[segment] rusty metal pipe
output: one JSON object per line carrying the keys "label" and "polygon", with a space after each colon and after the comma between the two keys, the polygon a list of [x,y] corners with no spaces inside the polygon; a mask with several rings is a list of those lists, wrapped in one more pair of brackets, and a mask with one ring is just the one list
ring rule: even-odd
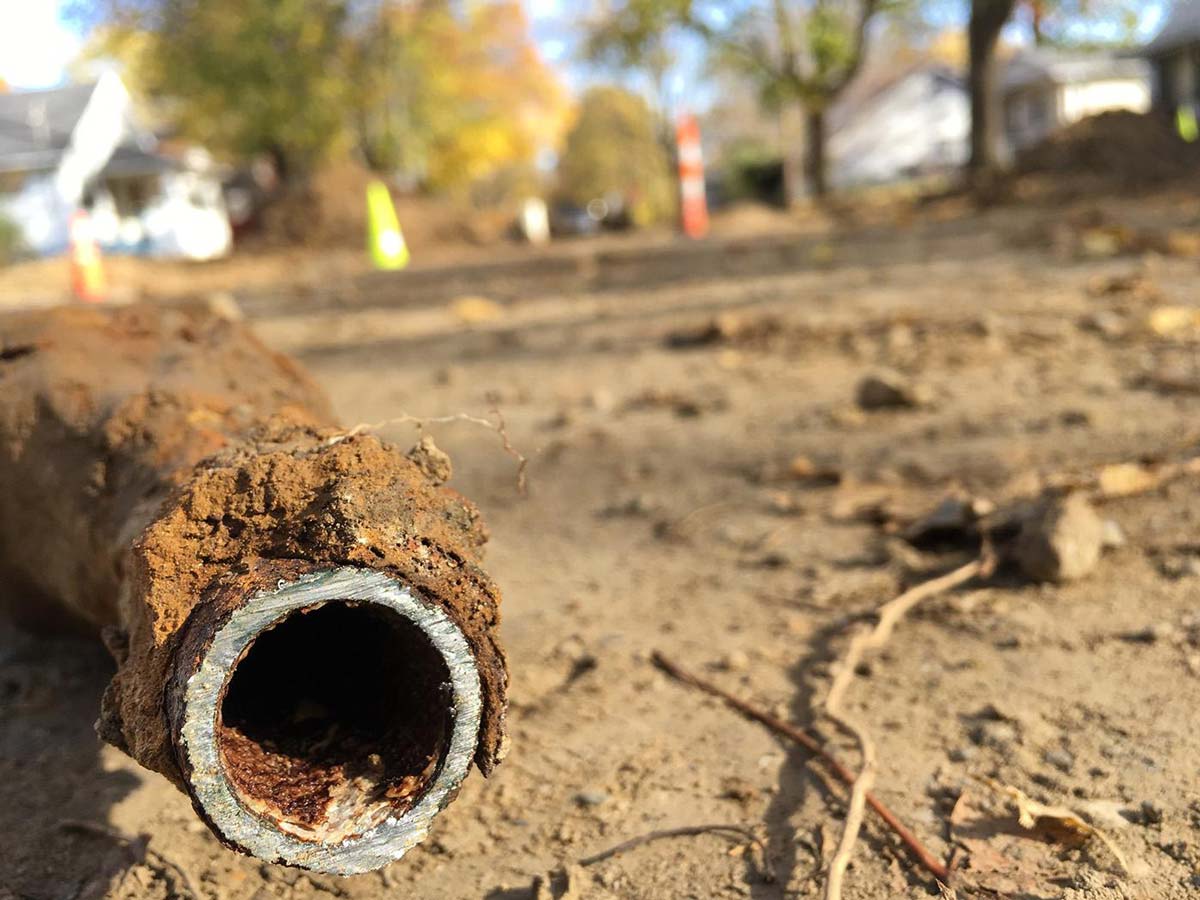
{"label": "rusty metal pipe", "polygon": [[474,507],[400,452],[371,435],[340,432],[321,393],[289,359],[269,352],[238,322],[200,306],[190,308],[61,309],[0,318],[0,570],[7,613],[30,625],[86,624],[100,631],[118,663],[96,726],[101,736],[181,788],[224,845],[263,859],[335,874],[365,872],[397,859],[424,837],[434,817],[454,797],[472,762],[488,775],[505,753],[506,668],[497,637],[499,592],[478,565],[486,533]]}

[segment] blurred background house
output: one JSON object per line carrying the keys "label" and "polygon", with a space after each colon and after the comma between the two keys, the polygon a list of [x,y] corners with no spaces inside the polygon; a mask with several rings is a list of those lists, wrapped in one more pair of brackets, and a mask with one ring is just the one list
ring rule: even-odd
{"label": "blurred background house", "polygon": [[118,76],[109,72],[93,83],[43,90],[0,93],[0,213],[11,225],[23,250],[34,255],[53,255],[67,248],[69,218],[76,207],[89,211],[96,241],[107,251],[169,258],[212,259],[230,252],[231,232],[222,197],[219,173],[206,153],[196,148],[170,148],[137,123],[130,95]]}
{"label": "blurred background house", "polygon": [[1087,117],[1115,110],[1125,110],[1140,113],[1148,111],[1151,104],[1150,68],[1143,60],[1106,53],[1067,52],[1046,47],[1033,47],[1019,50],[1004,67],[1001,83],[1004,114],[1004,133],[1008,152],[1017,153],[1042,141],[1054,133]]}
{"label": "blurred background house", "polygon": [[853,85],[831,111],[832,132],[830,136],[831,182],[836,188],[885,183],[933,174],[948,173],[966,162],[970,127],[969,100],[962,77],[949,65],[927,61],[880,79],[866,75]]}
{"label": "blurred background house", "polygon": [[1142,55],[1149,60],[1154,72],[1154,108],[1172,114],[1182,104],[1196,104],[1200,98],[1200,3],[1182,2],[1173,6],[1163,27],[1157,35],[1142,51]]}

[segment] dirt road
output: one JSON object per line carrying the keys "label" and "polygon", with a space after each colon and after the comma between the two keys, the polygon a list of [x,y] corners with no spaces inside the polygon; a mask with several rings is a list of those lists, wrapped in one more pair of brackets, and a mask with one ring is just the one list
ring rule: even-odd
{"label": "dirt road", "polygon": [[[657,648],[783,717],[814,726],[851,763],[852,745],[812,718],[852,626],[906,586],[969,559],[975,548],[952,541],[916,548],[894,532],[956,488],[996,500],[1035,486],[1040,475],[1147,457],[1178,459],[1198,452],[1199,331],[1185,323],[1157,332],[1147,325],[1157,307],[1196,303],[1194,260],[1094,252],[1083,225],[1065,251],[1051,210],[1039,222],[969,218],[872,238],[871,258],[857,256],[853,240],[801,270],[598,293],[530,295],[505,304],[447,303],[345,314],[258,312],[262,337],[298,355],[330,393],[347,424],[502,409],[513,444],[531,458],[526,497],[495,434],[465,423],[429,427],[456,465],[452,485],[479,502],[492,531],[487,568],[505,591],[504,633],[513,672],[512,755],[489,781],[473,774],[426,844],[382,873],[340,880],[274,867],[223,852],[172,787],[96,741],[90,728],[109,665],[92,642],[2,637],[0,665],[0,897],[63,898],[195,896],[228,900],[409,897],[508,900],[532,896],[534,877],[654,829],[722,822],[755,829],[768,855],[713,835],[663,839],[570,874],[572,897],[818,897],[844,812],[844,794],[797,750],[654,669],[648,657]],[[855,681],[849,705],[874,734],[881,756],[877,793],[943,859],[958,846],[958,897],[1174,898],[1200,894],[1200,550],[1196,537],[1200,484],[1186,479],[1100,508],[1115,542],[1090,577],[1068,586],[1032,585],[1011,571],[923,605]],[[1021,829],[977,777],[1015,786],[1042,802],[1072,806],[1109,835],[1129,864],[1125,874],[1103,843],[1048,842]],[[848,899],[938,895],[877,822],[870,820],[848,876]],[[900,371],[929,394],[921,408],[863,411],[854,402],[859,378],[882,367]],[[416,441],[407,424],[382,429],[399,444]]]}

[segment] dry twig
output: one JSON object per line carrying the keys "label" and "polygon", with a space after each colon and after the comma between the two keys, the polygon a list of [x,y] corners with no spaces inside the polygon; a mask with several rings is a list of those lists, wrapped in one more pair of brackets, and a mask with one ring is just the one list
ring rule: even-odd
{"label": "dry twig", "polygon": [[[917,585],[882,606],[878,612],[878,620],[873,628],[860,630],[853,638],[837,670],[825,700],[824,715],[857,740],[862,757],[861,770],[851,781],[851,796],[841,838],[836,852],[829,865],[825,891],[825,900],[840,900],[845,873],[862,826],[868,794],[874,782],[877,765],[877,749],[865,726],[847,714],[843,707],[844,699],[858,668],[869,651],[878,650],[888,641],[895,627],[909,611],[922,602],[990,571],[993,561],[986,547],[983,556],[946,574]],[[939,880],[949,880],[939,875]]]}
{"label": "dry twig", "polygon": [[[718,698],[743,715],[763,725],[773,732],[797,743],[824,762],[834,776],[848,786],[854,784],[855,776],[815,739],[797,726],[779,719],[758,707],[687,671],[658,651],[652,654],[653,663],[674,679]],[[880,801],[872,794],[866,793],[866,802],[905,846],[915,861],[941,881],[946,881],[950,878],[947,868],[923,846],[917,837]]]}
{"label": "dry twig", "polygon": [[587,867],[660,839],[708,834],[716,834],[732,840],[751,844],[759,850],[762,862],[763,877],[769,883],[775,883],[776,876],[769,860],[765,843],[747,827],[733,824],[708,824],[656,830],[628,840],[600,852],[579,860],[579,865]]}
{"label": "dry twig", "polygon": [[388,427],[401,424],[414,424],[419,431],[432,424],[449,424],[463,422],[479,426],[495,432],[499,435],[504,451],[518,462],[517,479],[517,489],[522,495],[526,493],[528,458],[515,448],[509,437],[504,417],[498,409],[492,409],[491,413],[495,416],[495,421],[460,412],[452,415],[426,418],[414,416],[406,413],[377,423],[359,423],[347,430],[335,434],[328,439],[327,443],[332,445],[359,434],[376,431]]}

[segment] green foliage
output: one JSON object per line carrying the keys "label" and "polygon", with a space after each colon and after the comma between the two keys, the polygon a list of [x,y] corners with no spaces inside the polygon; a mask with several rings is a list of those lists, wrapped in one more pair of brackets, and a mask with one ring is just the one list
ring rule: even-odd
{"label": "green foliage", "polygon": [[778,182],[781,176],[782,162],[777,152],[763,142],[752,138],[742,138],[732,142],[724,148],[718,164],[727,200],[768,200],[776,203],[780,198],[774,195],[780,186]]}
{"label": "green foliage", "polygon": [[353,76],[355,116],[361,143],[373,167],[418,173],[433,187],[455,190],[470,186],[478,197],[501,195],[526,187],[537,151],[555,147],[568,112],[566,97],[553,72],[540,60],[519,0],[494,0],[457,11],[440,4],[388,5],[363,36]]}
{"label": "green foliage", "polygon": [[[864,56],[869,23],[876,13],[903,0],[737,0],[731,3],[714,0],[617,0],[606,16],[593,25],[589,47],[594,56],[608,53],[629,61],[641,60],[665,44],[671,29],[690,33],[702,39],[715,66],[738,73],[756,86],[762,105],[773,111],[793,102],[802,105],[811,120],[821,115],[856,74]],[[816,162],[810,169],[812,191],[819,195],[825,191],[824,152],[809,154]],[[818,131],[809,148],[823,147],[823,136]]]}
{"label": "green foliage", "polygon": [[0,213],[0,265],[6,265],[16,261],[26,252],[21,231],[17,225],[4,215]]}
{"label": "green foliage", "polygon": [[554,73],[544,64],[532,39],[520,0],[457,3],[446,0],[111,0],[93,55],[110,55],[124,62],[131,86],[141,94],[156,98],[180,133],[234,158],[267,152],[285,165],[285,176],[304,176],[325,159],[357,148],[374,170],[407,174],[436,189],[471,191],[487,197],[527,188],[537,152],[555,147],[566,117],[568,101]]}
{"label": "green foliage", "polygon": [[140,77],[152,95],[177,99],[174,117],[181,133],[236,156],[270,152],[290,170],[305,171],[327,154],[343,134],[343,108],[348,87],[343,71],[343,30],[348,19],[344,0],[258,0],[160,0],[126,10],[132,30],[144,30],[153,36]]}
{"label": "green foliage", "polygon": [[671,218],[674,214],[675,198],[670,162],[656,135],[653,115],[643,100],[631,92],[615,87],[598,87],[589,90],[581,100],[577,120],[569,132],[559,166],[559,187],[564,198],[580,205],[612,193],[619,194],[628,205],[633,222],[642,225]]}

